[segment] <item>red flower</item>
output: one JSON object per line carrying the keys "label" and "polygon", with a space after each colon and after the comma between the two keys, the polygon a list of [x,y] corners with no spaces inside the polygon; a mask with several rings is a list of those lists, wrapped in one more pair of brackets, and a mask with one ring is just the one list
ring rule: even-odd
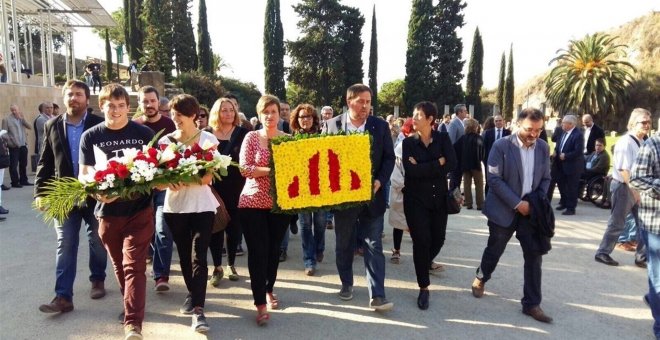
{"label": "red flower", "polygon": [[191,147],[192,148],[190,148],[193,153],[198,153],[202,151],[203,151],[201,147],[200,147],[198,143],[194,143]]}
{"label": "red flower", "polygon": [[214,158],[212,153],[207,153],[204,155],[204,159],[209,162],[213,160]]}
{"label": "red flower", "polygon": [[156,159],[158,155],[158,151],[154,148],[149,148],[148,147],[147,152],[150,158]]}
{"label": "red flower", "polygon": [[163,151],[168,148],[169,145],[167,144],[159,144],[159,147],[161,151]]}
{"label": "red flower", "polygon": [[190,149],[186,149],[184,152],[183,157],[185,158],[189,158],[192,154],[193,153]]}
{"label": "red flower", "polygon": [[298,176],[294,176],[293,181],[289,184],[288,189],[288,194],[290,198],[294,198],[299,196],[299,178]]}
{"label": "red flower", "polygon": [[117,161],[111,160],[109,161],[108,162],[107,166],[109,169],[113,169],[115,168],[120,164]]}
{"label": "red flower", "polygon": [[102,182],[105,176],[105,171],[101,170],[100,171],[96,171],[94,176],[94,180],[97,182]]}
{"label": "red flower", "polygon": [[126,166],[122,164],[123,165],[119,165],[117,169],[117,175],[120,177],[118,178],[124,179],[127,177],[128,177],[129,172]]}

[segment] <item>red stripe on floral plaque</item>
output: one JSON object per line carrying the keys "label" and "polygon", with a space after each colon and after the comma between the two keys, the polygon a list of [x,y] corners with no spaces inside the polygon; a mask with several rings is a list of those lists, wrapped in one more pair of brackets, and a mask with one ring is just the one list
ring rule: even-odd
{"label": "red stripe on floral plaque", "polygon": [[311,195],[320,195],[319,172],[320,172],[319,167],[320,154],[318,151],[315,155],[310,158],[308,162],[309,178],[309,189]]}
{"label": "red stripe on floral plaque", "polygon": [[328,148],[328,153],[329,175],[328,173],[330,184],[330,188],[332,192],[336,192],[341,189],[340,184],[340,173],[341,169],[338,156],[334,151]]}

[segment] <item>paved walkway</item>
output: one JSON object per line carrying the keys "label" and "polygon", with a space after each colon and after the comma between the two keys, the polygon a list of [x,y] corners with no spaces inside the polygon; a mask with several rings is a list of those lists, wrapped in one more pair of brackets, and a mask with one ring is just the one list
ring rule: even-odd
{"label": "paved walkway", "polygon": [[[519,301],[522,295],[522,253],[515,238],[510,244],[486,289],[486,295],[479,301],[470,295],[470,285],[487,239],[486,219],[476,210],[467,210],[449,218],[446,244],[437,260],[446,266],[447,271],[432,277],[430,309],[422,312],[416,306],[417,289],[411,254],[412,244],[408,236],[404,235],[401,265],[387,264],[386,292],[396,308],[386,315],[369,310],[362,258],[355,260],[356,287],[353,301],[342,302],[335,296],[340,286],[334,263],[334,232],[328,231],[325,261],[319,267],[318,276],[304,276],[299,235],[291,236],[289,260],[281,264],[275,289],[286,308],[272,313],[270,325],[262,329],[256,326],[245,256],[236,259],[241,281],[233,282],[223,279],[219,288],[208,287],[206,313],[212,328],[208,335],[208,339],[316,339],[320,338],[435,339],[652,339],[652,319],[649,309],[642,303],[641,296],[647,289],[646,271],[633,266],[633,253],[616,250],[612,256],[623,264],[615,268],[596,263],[593,256],[602,235],[609,212],[581,202],[574,217],[557,216],[557,234],[553,241],[553,250],[545,257],[543,284],[544,300],[542,307],[556,322],[550,325],[539,323],[521,313]],[[0,222],[0,292],[3,302],[0,306],[0,339],[120,339],[124,332],[116,320],[122,306],[120,294],[109,263],[106,284],[108,295],[99,301],[88,298],[89,289],[86,246],[80,246],[73,312],[55,316],[40,313],[37,306],[52,300],[54,283],[55,232],[31,209],[31,187],[2,192],[2,205],[10,210],[7,221]],[[174,255],[171,292],[157,295],[148,285],[146,320],[143,331],[145,339],[201,339],[205,337],[190,331],[190,317],[179,315],[178,310],[185,297],[185,288],[179,269],[178,256]],[[390,227],[386,225],[385,249],[389,250],[392,244]]]}

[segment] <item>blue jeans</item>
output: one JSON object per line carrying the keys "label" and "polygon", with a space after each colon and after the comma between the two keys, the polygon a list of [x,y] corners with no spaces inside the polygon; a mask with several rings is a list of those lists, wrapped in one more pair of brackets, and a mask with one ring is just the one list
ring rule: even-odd
{"label": "blue jeans", "polygon": [[280,246],[280,250],[286,252],[288,249],[288,245],[290,236],[289,229],[290,229],[288,224],[285,232]]}
{"label": "blue jeans", "polygon": [[647,263],[648,277],[649,291],[646,295],[654,320],[654,324],[653,329],[656,339],[660,339],[660,235],[656,234],[650,233],[645,229],[640,228],[640,232],[644,241],[647,246]]}
{"label": "blue jeans", "polygon": [[622,243],[631,241],[636,240],[637,228],[636,222],[633,215],[629,213],[626,217],[625,222],[625,227],[623,231],[619,237],[617,242]]}
{"label": "blue jeans", "polygon": [[169,277],[172,256],[173,248],[173,238],[170,229],[164,219],[163,210],[164,200],[166,191],[155,191],[153,196],[154,210],[154,215],[155,231],[154,238],[151,245],[153,250],[153,261],[152,263],[155,281],[162,277]]}
{"label": "blue jeans", "polygon": [[336,247],[336,263],[341,282],[343,286],[353,286],[353,265],[354,251],[357,237],[359,236],[364,248],[364,262],[366,269],[367,279],[370,298],[381,297],[385,298],[384,282],[385,274],[385,259],[383,252],[381,236],[383,229],[383,215],[376,217],[369,216],[367,207],[359,207],[336,211],[334,212],[335,221]]}
{"label": "blue jeans", "polygon": [[59,296],[71,301],[73,296],[73,286],[76,274],[77,266],[77,257],[81,224],[84,220],[88,238],[90,258],[89,261],[90,277],[90,281],[104,281],[106,276],[105,272],[107,265],[107,253],[101,241],[98,231],[98,221],[94,215],[94,207],[88,207],[74,209],[62,224],[56,222],[55,228],[57,235],[56,270],[56,274],[55,293]]}
{"label": "blue jeans", "polygon": [[333,223],[334,213],[330,211],[327,211],[326,214],[326,223]]}
{"label": "blue jeans", "polygon": [[324,252],[325,248],[326,211],[316,211],[318,212],[302,213],[299,214],[299,222],[302,241],[303,255],[303,259],[305,268],[315,268],[316,264],[316,255]]}
{"label": "blue jeans", "polygon": [[[612,180],[610,188],[611,192],[611,213],[605,233],[597,251],[596,254],[611,254],[615,246],[618,239],[625,227],[625,219],[628,214],[632,214],[636,222],[636,225],[640,225],[638,214],[638,207],[630,190],[628,185],[624,183]],[[636,250],[635,259],[638,261],[644,261],[646,255],[645,243],[638,236],[638,245]]]}

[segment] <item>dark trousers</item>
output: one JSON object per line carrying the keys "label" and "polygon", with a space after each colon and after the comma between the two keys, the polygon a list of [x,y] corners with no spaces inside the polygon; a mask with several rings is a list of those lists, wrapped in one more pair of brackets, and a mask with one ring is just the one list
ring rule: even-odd
{"label": "dark trousers", "polygon": [[193,307],[204,307],[206,291],[206,283],[208,274],[207,261],[207,251],[210,242],[212,226],[214,222],[215,212],[210,212],[188,213],[164,213],[164,217],[167,224],[171,231],[173,240],[177,247],[180,260],[180,265],[186,286],[191,296]]}
{"label": "dark trousers", "polygon": [[400,229],[394,228],[393,229],[393,248],[396,250],[400,250],[404,231]]}
{"label": "dark trousers", "polygon": [[576,174],[570,174],[568,175],[561,173],[558,179],[558,184],[561,196],[560,204],[570,210],[574,211],[577,205],[579,186],[580,175]]}
{"label": "dark trousers", "polygon": [[15,148],[9,148],[10,162],[9,170],[12,185],[17,185],[28,182],[27,173],[26,171],[27,167],[27,161],[28,151],[27,146],[22,146]]}
{"label": "dark trousers", "polygon": [[286,214],[271,213],[269,209],[239,208],[239,217],[242,222],[242,227],[245,240],[248,250],[248,266],[251,283],[251,288],[255,305],[258,306],[266,304],[266,293],[272,293],[277,276],[277,272],[279,264],[280,245],[291,220],[291,216]]}
{"label": "dark trousers", "polygon": [[92,76],[93,88],[93,92],[96,93],[96,88],[98,83],[99,92],[100,91],[102,87],[102,83],[101,76],[99,75],[94,75]]}
{"label": "dark trousers", "polygon": [[524,310],[540,305],[542,299],[541,286],[542,272],[541,268],[542,262],[542,255],[537,251],[535,246],[536,240],[536,232],[529,223],[529,218],[521,216],[517,214],[511,226],[505,227],[499,226],[489,221],[489,235],[487,247],[484,251],[480,265],[477,269],[477,277],[486,283],[489,280],[496,267],[498,262],[514,232],[516,232],[516,237],[519,241],[523,251],[524,263],[524,293],[521,302]]}
{"label": "dark trousers", "polygon": [[132,324],[141,327],[144,318],[146,294],[146,257],[154,231],[153,216],[153,209],[148,207],[131,216],[107,216],[99,218],[99,235],[111,259],[115,275],[123,295],[125,316],[124,325]]}
{"label": "dark trousers", "polygon": [[237,247],[239,243],[241,230],[240,225],[240,220],[238,212],[238,209],[227,209],[230,217],[230,220],[225,230],[223,231],[212,234],[209,247],[212,257],[214,266],[217,267],[222,266],[222,251],[225,233],[227,237],[227,245],[226,249],[228,258],[226,263],[230,266],[234,266],[235,262]]}
{"label": "dark trousers", "polygon": [[446,233],[447,220],[448,216],[445,210],[426,208],[416,201],[407,201],[404,196],[404,211],[413,243],[413,258],[418,285],[421,289],[430,286],[429,271],[430,267],[433,260],[438,254],[444,244]]}

